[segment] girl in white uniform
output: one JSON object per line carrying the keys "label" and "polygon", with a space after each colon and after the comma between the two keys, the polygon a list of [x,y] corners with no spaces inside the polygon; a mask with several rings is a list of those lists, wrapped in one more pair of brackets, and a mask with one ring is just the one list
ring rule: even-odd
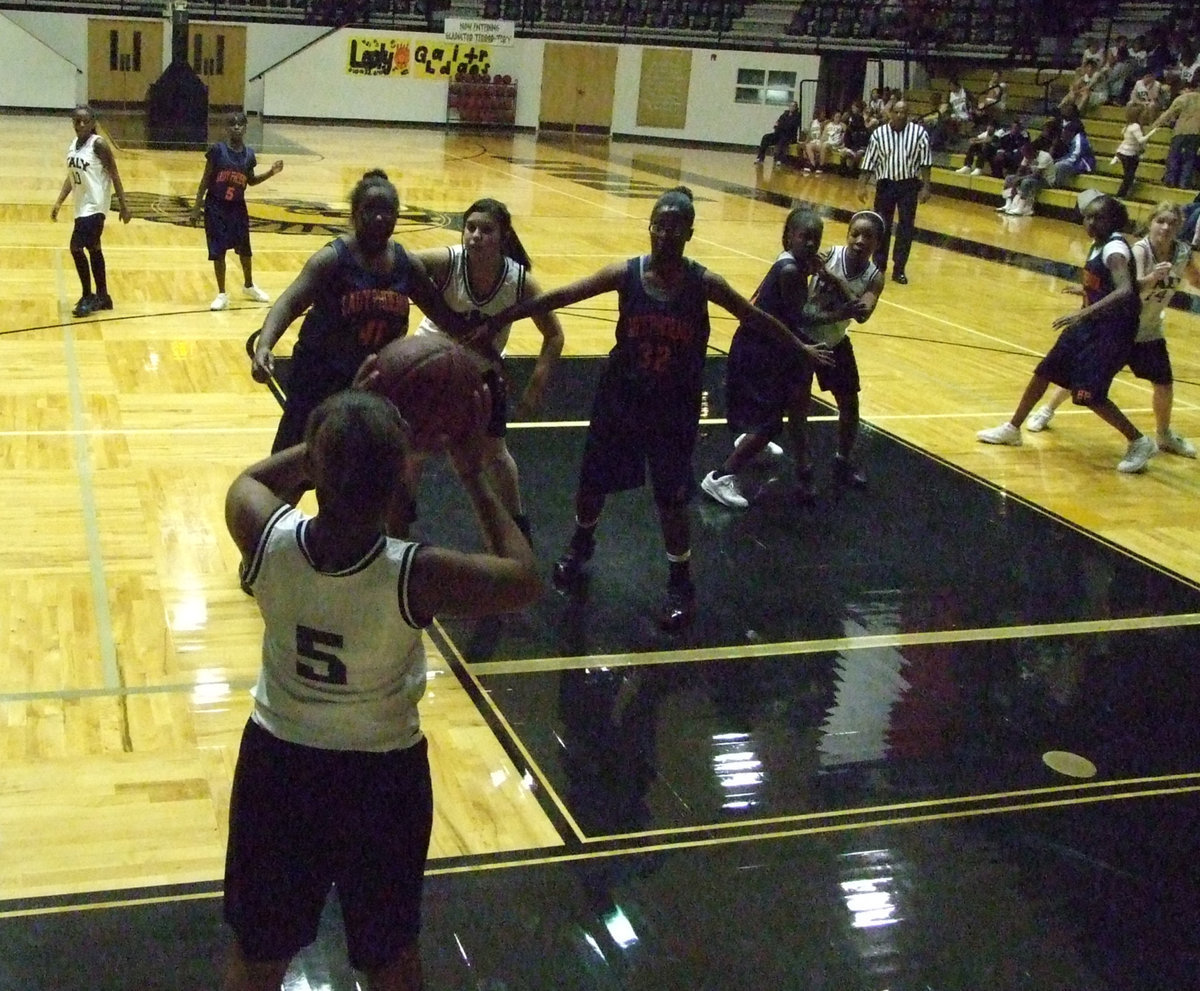
{"label": "girl in white uniform", "polygon": [[[1177,204],[1165,202],[1158,204],[1149,222],[1147,234],[1133,245],[1132,251],[1141,306],[1138,330],[1128,364],[1135,376],[1151,382],[1153,390],[1152,403],[1156,422],[1158,450],[1190,458],[1196,458],[1196,448],[1192,442],[1176,433],[1170,425],[1173,403],[1173,374],[1164,334],[1165,310],[1180,281],[1185,278],[1194,286],[1200,287],[1200,269],[1193,247],[1177,239],[1183,224],[1183,213]],[[1048,402],[1032,414],[1026,428],[1035,432],[1048,429],[1057,409],[1070,396],[1066,389],[1058,389]]]}
{"label": "girl in white uniform", "polygon": [[[430,769],[416,705],[426,686],[422,629],[437,616],[477,617],[525,607],[541,590],[531,550],[487,483],[480,465],[480,437],[469,439],[452,452],[491,554],[468,554],[387,537],[384,525],[408,456],[408,430],[393,404],[360,388],[339,392],[317,407],[307,420],[304,441],[246,469],[233,483],[226,498],[226,522],[243,559],[243,584],[252,591],[264,619],[262,669],[253,692],[254,708],[242,736],[231,796],[223,911],[236,936],[223,986],[228,991],[280,987],[291,958],[316,937],[323,905],[335,885],[343,916],[350,960],[378,991],[420,991],[421,973],[418,940],[422,884],[433,816]],[[288,500],[315,487],[319,512],[309,517]],[[369,387],[373,373],[370,358],[356,382]]]}
{"label": "girl in white uniform", "polygon": [[66,159],[68,172],[51,213],[51,219],[55,220],[68,195],[73,195],[75,220],[70,243],[70,251],[80,279],[82,294],[71,312],[80,318],[98,310],[112,309],[112,299],[108,292],[105,260],[100,246],[106,212],[109,208],[114,188],[118,197],[121,222],[130,223],[131,215],[114,156],[107,142],[96,132],[96,118],[90,107],[81,106],[74,109],[72,121],[76,136],[68,147]]}
{"label": "girl in white uniform", "polygon": [[[873,211],[860,211],[850,218],[847,245],[835,247],[820,257],[821,265],[811,281],[802,334],[814,343],[829,348],[834,361],[826,366],[810,363],[806,366],[798,391],[802,422],[807,418],[814,373],[820,386],[833,394],[839,413],[837,451],[834,463],[835,482],[859,487],[866,486],[865,476],[853,461],[852,455],[858,432],[860,378],[848,331],[850,321],[865,322],[872,314],[883,288],[884,276],[872,259],[883,235],[884,225],[882,217]],[[797,432],[797,460],[803,466],[807,466],[806,432],[803,428]],[[811,482],[807,479],[801,496],[812,497]]]}
{"label": "girl in white uniform", "polygon": [[[530,274],[532,264],[515,232],[507,206],[495,199],[485,198],[474,202],[465,212],[461,245],[416,253],[449,309],[475,324],[543,291]],[[492,394],[492,414],[486,433],[486,469],[494,488],[522,531],[529,535],[529,523],[522,503],[517,465],[506,445],[507,395],[502,363],[512,324],[505,324],[494,337],[484,357],[493,365],[486,377]],[[529,419],[540,408],[553,363],[560,357],[565,339],[557,316],[551,312],[531,318],[542,336],[540,350],[528,383],[514,411],[515,419]],[[445,332],[427,315],[418,327],[416,334]]]}

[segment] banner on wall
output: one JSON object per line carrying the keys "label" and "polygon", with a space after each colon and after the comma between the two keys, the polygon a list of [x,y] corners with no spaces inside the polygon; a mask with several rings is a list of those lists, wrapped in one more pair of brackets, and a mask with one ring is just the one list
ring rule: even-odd
{"label": "banner on wall", "polygon": [[515,22],[507,20],[488,20],[447,17],[444,23],[444,37],[448,43],[482,44],[497,47],[510,47],[514,46],[515,30]]}
{"label": "banner on wall", "polygon": [[491,69],[491,52],[489,46],[479,44],[419,43],[414,45],[411,39],[380,36],[354,36],[349,39],[347,54],[347,74],[422,79],[452,79],[461,74],[472,75],[488,75]]}
{"label": "banner on wall", "polygon": [[411,40],[377,36],[373,37],[351,36],[348,45],[347,72],[352,75],[396,76],[401,77],[410,75]]}

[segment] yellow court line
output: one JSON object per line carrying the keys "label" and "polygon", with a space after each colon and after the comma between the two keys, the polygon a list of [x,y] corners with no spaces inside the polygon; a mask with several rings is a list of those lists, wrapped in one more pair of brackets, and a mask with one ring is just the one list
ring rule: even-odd
{"label": "yellow court line", "polygon": [[484,675],[529,674],[556,671],[674,664],[713,660],[749,660],[764,657],[791,656],[817,653],[975,642],[1176,628],[1200,625],[1200,612],[1165,616],[1150,616],[1015,626],[882,634],[803,641],[743,644],[635,653],[598,654],[473,663],[466,665]]}
{"label": "yellow court line", "polygon": [[536,777],[540,785],[568,824],[578,840],[585,841],[586,836],[538,763],[495,702],[491,693],[482,685],[471,664],[465,661],[457,646],[439,621],[435,619],[434,624],[444,642],[457,661],[459,668],[466,673],[504,731],[527,763],[528,767]]}
{"label": "yellow court line", "polygon": [[[1181,795],[1200,792],[1200,785],[1181,788],[1163,788],[1113,795],[1088,796],[1072,799],[1059,799],[1021,805],[999,806],[973,810],[961,810],[900,818],[880,819],[849,823],[841,823],[762,833],[731,835],[617,849],[585,851],[506,861],[496,861],[427,869],[426,876],[444,876],[536,866],[543,866],[626,856],[747,843],[764,840],[776,840],[857,830],[954,820],[980,816],[1167,795]],[[110,900],[92,904],[86,903],[4,911],[0,911],[0,919],[67,913],[71,912],[220,898],[222,891],[178,895]]]}
{"label": "yellow court line", "polygon": [[988,803],[1004,799],[1012,800],[1032,796],[1110,789],[1115,790],[1138,785],[1184,781],[1200,781],[1200,772],[1185,772],[1176,774],[1098,781],[1078,782],[1065,785],[901,802],[882,805],[820,811],[781,816],[622,833],[587,837],[584,842],[595,843],[722,830],[748,830],[771,825],[803,822],[822,819],[840,819],[917,809],[934,809],[938,807]]}

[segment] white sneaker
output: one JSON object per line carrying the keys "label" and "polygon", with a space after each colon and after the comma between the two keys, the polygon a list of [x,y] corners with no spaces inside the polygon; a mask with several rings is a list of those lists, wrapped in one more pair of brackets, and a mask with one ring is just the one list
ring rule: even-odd
{"label": "white sneaker", "polygon": [[982,169],[978,167],[971,169],[969,174],[972,176],[977,176],[982,175]]}
{"label": "white sneaker", "polygon": [[252,285],[243,287],[243,296],[256,302],[265,303],[270,301],[270,296],[265,292],[256,286]]}
{"label": "white sneaker", "polygon": [[1055,414],[1055,410],[1051,407],[1047,405],[1043,405],[1033,412],[1025,422],[1024,426],[1031,432],[1040,432],[1048,429],[1051,421]]}
{"label": "white sneaker", "polygon": [[215,311],[221,311],[229,308],[230,304],[228,293],[220,292],[210,304],[210,310]]}
{"label": "white sneaker", "polygon": [[1196,458],[1197,454],[1196,447],[1189,441],[1168,428],[1167,432],[1159,434],[1157,442],[1158,449],[1163,452],[1174,454],[1189,458]]}
{"label": "white sneaker", "polygon": [[998,445],[1021,446],[1023,442],[1021,431],[1009,421],[997,427],[977,432],[977,439],[984,443]]}
{"label": "white sneaker", "polygon": [[[765,458],[775,460],[781,459],[784,454],[783,447],[773,442],[769,441],[755,457]],[[735,440],[734,445],[735,449],[747,435],[741,434]]]}
{"label": "white sneaker", "polygon": [[966,175],[971,172],[971,167],[964,165],[956,170],[956,174]]}
{"label": "white sneaker", "polygon": [[1117,471],[1125,473],[1138,473],[1144,470],[1149,460],[1158,453],[1158,446],[1153,439],[1144,434],[1129,443],[1125,457],[1117,464]]}
{"label": "white sneaker", "polygon": [[744,509],[748,507],[749,502],[739,489],[735,475],[729,474],[718,478],[715,472],[710,472],[701,482],[701,489],[714,500],[729,508]]}

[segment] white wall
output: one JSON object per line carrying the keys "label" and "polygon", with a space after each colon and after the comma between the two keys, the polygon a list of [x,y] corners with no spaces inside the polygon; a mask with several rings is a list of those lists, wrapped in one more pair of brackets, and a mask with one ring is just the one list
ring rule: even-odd
{"label": "white wall", "polygon": [[[396,121],[439,124],[446,120],[446,83],[410,78],[354,76],[345,71],[349,33],[308,26],[247,23],[247,109],[265,116]],[[781,108],[734,103],[738,68],[795,71],[799,80],[817,79],[820,57],[773,53],[694,49],[686,121],[682,129],[640,127],[636,122],[642,51],[639,46],[619,45],[612,123],[613,134],[754,146],[779,115]],[[66,109],[86,99],[87,16],[22,11],[11,15],[11,26],[0,16],[0,51],[37,51],[36,71],[7,57],[0,61],[0,104]],[[536,129],[540,107],[540,88],[545,42],[518,38],[512,47],[493,47],[491,73],[512,75],[518,85],[516,124]],[[440,44],[439,35],[364,29],[355,33],[408,38],[414,44]],[[807,87],[801,110],[808,119],[815,86]],[[170,24],[164,36],[164,63],[170,60]],[[891,75],[900,70],[894,64],[885,65]]]}
{"label": "white wall", "polygon": [[[757,146],[762,135],[771,130],[783,108],[776,106],[755,106],[734,102],[737,70],[743,68],[796,72],[798,85],[805,79],[817,80],[820,61],[819,57],[760,52],[693,50],[685,128],[679,129],[637,126],[638,89],[640,84],[642,47],[620,45],[613,113],[612,133],[648,138],[663,138]],[[801,109],[806,121],[811,114],[815,85],[805,87],[805,105]]]}
{"label": "white wall", "polygon": [[26,28],[20,14],[10,17],[7,12],[0,14],[0,88],[0,106],[45,109],[68,109],[83,101],[86,94],[85,74],[86,58],[86,20],[82,18],[63,18],[63,32],[56,45],[50,45]]}

